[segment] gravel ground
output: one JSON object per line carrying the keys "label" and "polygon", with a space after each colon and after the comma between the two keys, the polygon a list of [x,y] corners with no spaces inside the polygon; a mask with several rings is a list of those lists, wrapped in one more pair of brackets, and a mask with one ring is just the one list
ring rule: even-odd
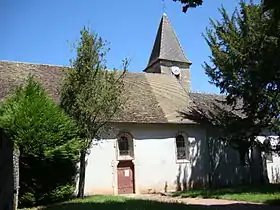
{"label": "gravel ground", "polygon": [[178,203],[188,205],[197,206],[197,207],[201,206],[201,209],[221,209],[227,210],[225,209],[238,210],[252,210],[256,209],[261,210],[280,210],[280,206],[273,206],[265,204],[252,203],[248,202],[240,201],[227,200],[217,199],[213,199],[191,198],[183,198],[177,197],[163,196],[155,194],[149,194],[145,195],[125,195],[125,197],[127,197],[137,199],[151,200],[155,201],[173,203]]}

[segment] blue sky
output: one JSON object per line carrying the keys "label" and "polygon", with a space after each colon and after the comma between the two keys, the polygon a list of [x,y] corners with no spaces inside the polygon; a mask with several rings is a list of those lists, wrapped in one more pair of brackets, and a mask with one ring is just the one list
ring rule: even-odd
{"label": "blue sky", "polygon": [[[144,0],[140,1],[124,0],[113,0],[109,1],[97,0],[0,0],[0,24],[1,28],[0,37],[0,60],[6,60],[63,65],[69,65],[69,60],[73,54],[70,47],[69,42],[72,43],[79,38],[79,32],[82,27],[86,25],[96,32],[106,40],[110,42],[109,46],[111,49],[107,57],[107,64],[109,68],[117,68],[121,67],[121,62],[126,56],[131,60],[129,71],[141,71],[146,67],[152,48],[156,33],[163,11],[162,0]],[[181,5],[170,0],[165,0],[166,9],[165,10],[178,36],[182,46],[187,56],[193,63],[191,67],[192,90],[196,91],[217,93],[220,91],[216,87],[208,83],[208,77],[206,76],[202,67],[203,62],[208,60],[211,53],[202,36],[205,29],[209,24],[209,18],[220,19],[218,8],[223,4],[226,9],[231,12],[238,4],[239,0],[206,0],[202,7],[190,10],[185,14],[181,12]]]}

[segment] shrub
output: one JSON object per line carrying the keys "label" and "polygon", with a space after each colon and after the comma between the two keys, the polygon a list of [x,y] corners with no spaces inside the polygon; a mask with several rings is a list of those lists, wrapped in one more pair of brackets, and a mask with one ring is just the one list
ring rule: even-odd
{"label": "shrub", "polygon": [[73,185],[68,185],[70,184],[64,186],[60,186],[52,190],[47,196],[47,197],[49,200],[50,201],[46,203],[52,202],[56,202],[65,200],[69,200],[73,197],[75,189],[75,186]]}
{"label": "shrub", "polygon": [[[70,187],[75,185],[75,179],[77,172],[77,163],[79,159],[79,151],[81,146],[81,142],[77,136],[78,130],[74,122],[64,113],[62,109],[51,100],[47,95],[41,85],[35,82],[32,77],[29,77],[26,85],[18,88],[13,95],[0,104],[0,127],[2,127],[10,134],[11,138],[20,151],[20,204],[30,205],[39,204],[46,202],[52,202],[69,197]],[[56,190],[60,188],[60,193]]]}
{"label": "shrub", "polygon": [[19,201],[19,205],[24,206],[31,206],[35,205],[36,201],[35,195],[33,193],[29,192],[25,192],[21,197]]}

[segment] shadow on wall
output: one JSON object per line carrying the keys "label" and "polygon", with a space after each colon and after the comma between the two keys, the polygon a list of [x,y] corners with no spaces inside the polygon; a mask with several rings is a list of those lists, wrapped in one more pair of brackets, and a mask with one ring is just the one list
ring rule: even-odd
{"label": "shadow on wall", "polygon": [[[184,167],[181,163],[178,168],[178,172],[176,178],[175,185],[176,183],[176,191],[180,191],[188,189],[187,188],[187,173],[186,175],[188,168],[187,170],[187,165],[184,165]],[[183,177],[183,178],[180,177],[184,176]],[[183,173],[182,171],[183,169]]]}
{"label": "shadow on wall", "polygon": [[[190,164],[179,164],[175,184],[176,182],[176,190],[179,191],[189,189],[215,188],[232,186],[247,185],[252,183],[256,184],[263,183],[268,183],[266,165],[261,165],[267,163],[261,159],[261,160],[252,162],[250,166],[249,162],[251,158],[247,157],[247,164],[245,165],[240,164],[240,160],[239,153],[234,149],[229,146],[227,146],[218,140],[211,138],[206,139],[206,144],[196,142],[190,146]],[[279,180],[279,170],[275,172],[274,178]],[[254,178],[252,179],[250,174],[254,174]],[[193,149],[193,147],[197,147],[197,149]]]}
{"label": "shadow on wall", "polygon": [[193,136],[189,136],[189,140],[190,139],[194,140],[189,142],[189,162],[187,163],[179,163],[178,166],[178,170],[177,175],[175,181],[176,186],[176,190],[178,191],[195,188],[204,188],[207,183],[207,173],[209,166],[207,163],[208,159],[206,156],[207,153],[206,148],[204,143],[197,139],[200,139]]}
{"label": "shadow on wall", "polygon": [[226,145],[218,139],[209,137],[207,138],[209,157],[209,165],[210,165],[208,173],[208,187],[212,188],[221,187],[234,186],[248,184],[251,182],[250,172],[250,168],[248,164],[248,156],[246,165],[241,165],[240,160],[239,153],[234,149]]}
{"label": "shadow on wall", "polygon": [[[190,164],[190,168],[188,180],[188,186],[191,188],[211,188],[241,185],[253,183],[255,184],[268,182],[268,176],[266,168],[267,167],[266,162],[263,158],[260,148],[256,146],[251,150],[249,155],[249,149],[245,155],[245,164],[241,159],[240,154],[237,150],[221,141],[219,137],[221,133],[220,128],[226,119],[233,119],[231,111],[226,110],[226,108],[220,101],[210,102],[195,102],[196,105],[187,112],[179,112],[182,118],[190,119],[200,124],[206,131],[206,141],[200,142],[200,146],[196,141],[196,147],[198,148],[197,153],[192,154]],[[179,167],[178,173],[182,174],[182,170]],[[233,114],[236,118],[240,119],[240,116]],[[224,119],[223,115],[229,117]],[[193,149],[193,145],[191,145],[191,150]]]}
{"label": "shadow on wall", "polygon": [[278,167],[273,167],[272,165],[271,169],[272,183],[280,183],[280,168]]}

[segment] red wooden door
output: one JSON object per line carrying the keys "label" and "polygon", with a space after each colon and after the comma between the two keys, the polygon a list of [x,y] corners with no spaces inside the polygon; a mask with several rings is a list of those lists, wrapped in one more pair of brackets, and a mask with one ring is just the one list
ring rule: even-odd
{"label": "red wooden door", "polygon": [[134,193],[134,176],[133,172],[132,167],[119,167],[118,170],[118,194],[129,194]]}

